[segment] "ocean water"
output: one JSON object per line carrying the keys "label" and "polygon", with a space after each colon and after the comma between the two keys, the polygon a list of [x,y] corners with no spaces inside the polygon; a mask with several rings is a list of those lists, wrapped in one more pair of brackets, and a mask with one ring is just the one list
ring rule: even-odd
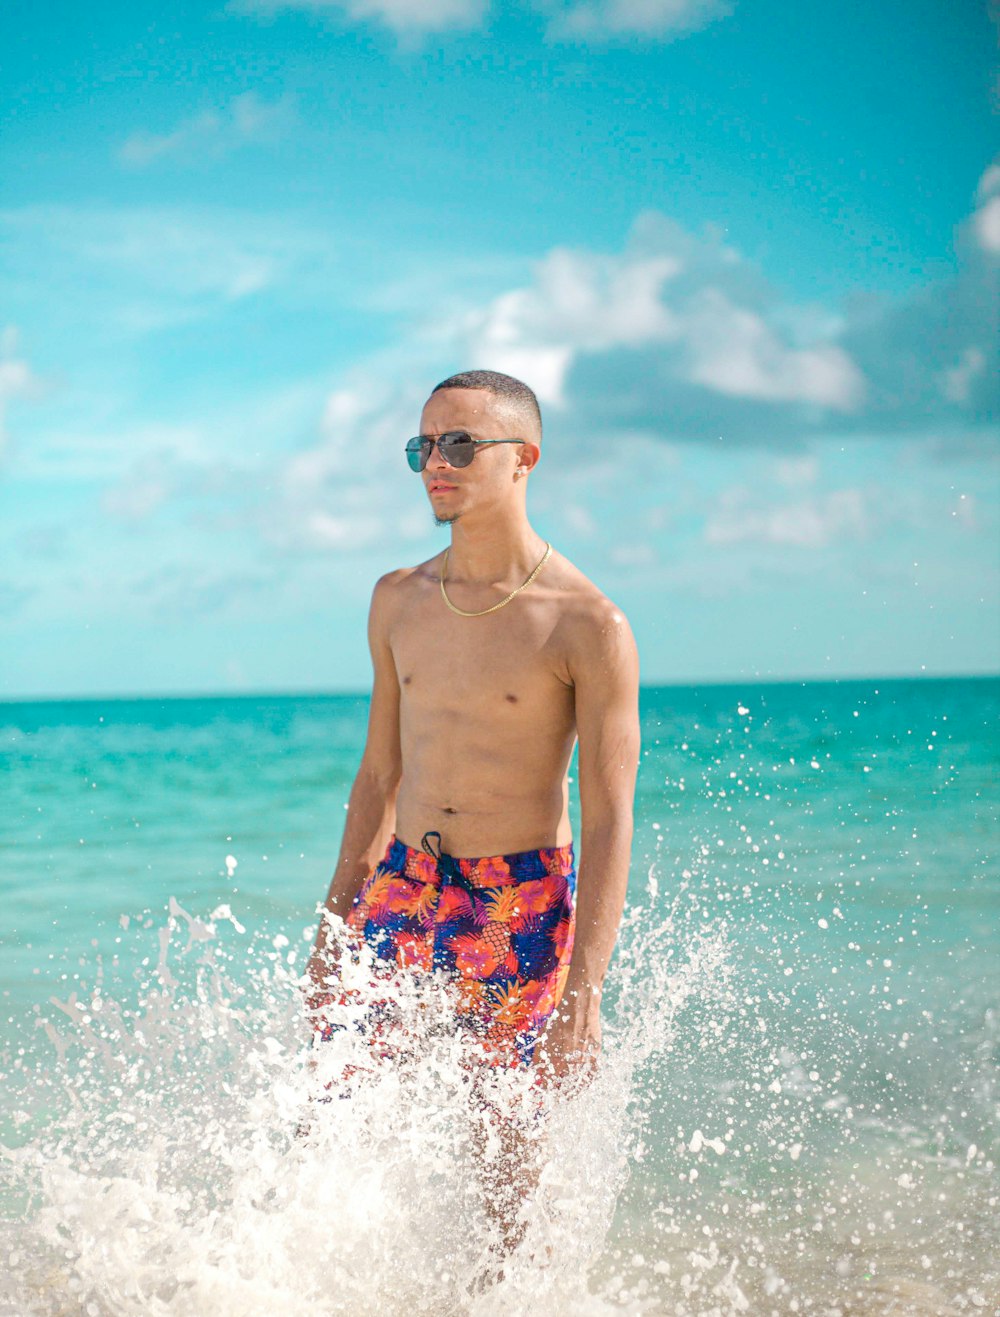
{"label": "ocean water", "polygon": [[[396,1064],[371,1069],[350,1030],[312,1050],[296,987],[338,846],[347,795],[363,742],[368,701],[358,696],[21,703],[0,704],[0,1072],[0,1314],[53,1314],[462,1313],[699,1314],[932,1314],[1000,1312],[1000,901],[997,746],[1000,681],[984,678],[643,689],[643,749],[628,907],[608,986],[602,1066],[588,1087],[540,1095],[516,1075],[500,1080],[487,1108],[471,1108],[461,1050],[433,1006],[399,983],[399,1008],[418,1044]],[[493,1211],[499,1111],[522,1122],[522,1160],[539,1182],[523,1211],[523,1242],[501,1268]]]}

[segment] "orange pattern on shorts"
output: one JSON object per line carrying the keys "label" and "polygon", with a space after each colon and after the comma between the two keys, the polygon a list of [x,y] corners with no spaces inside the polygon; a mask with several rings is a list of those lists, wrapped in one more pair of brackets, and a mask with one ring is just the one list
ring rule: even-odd
{"label": "orange pattern on shorts", "polygon": [[[423,851],[392,838],[383,859],[360,889],[345,922],[363,936],[387,970],[442,971],[455,989],[456,1020],[482,1048],[484,1061],[492,1065],[530,1065],[537,1040],[562,995],[568,973],[574,934],[576,878],[572,845],[484,858],[452,857],[440,851],[440,834],[431,832],[422,838]],[[381,1031],[377,1018],[369,1026],[374,1041]],[[334,1026],[326,1025],[321,1037],[330,1038]]]}

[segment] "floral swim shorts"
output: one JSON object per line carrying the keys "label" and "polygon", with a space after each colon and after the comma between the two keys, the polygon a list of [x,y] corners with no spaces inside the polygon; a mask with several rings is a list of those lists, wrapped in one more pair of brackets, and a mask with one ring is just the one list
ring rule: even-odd
{"label": "floral swim shorts", "polygon": [[377,959],[393,970],[440,971],[455,990],[456,1021],[482,1049],[486,1063],[495,1066],[528,1065],[532,1062],[535,1045],[565,987],[574,938],[576,877],[572,845],[480,858],[453,857],[441,851],[439,832],[427,832],[418,851],[393,837],[383,858],[357,894],[345,922],[364,937]]}

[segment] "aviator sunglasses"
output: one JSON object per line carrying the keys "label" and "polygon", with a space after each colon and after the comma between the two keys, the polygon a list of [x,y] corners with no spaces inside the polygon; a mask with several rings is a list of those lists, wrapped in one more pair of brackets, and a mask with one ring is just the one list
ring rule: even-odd
{"label": "aviator sunglasses", "polygon": [[523,443],[527,441],[515,438],[488,440],[476,440],[468,432],[457,430],[435,436],[421,435],[408,439],[405,450],[410,468],[415,472],[422,472],[426,466],[435,443],[441,456],[448,465],[454,468],[463,468],[470,465],[479,447],[498,444]]}

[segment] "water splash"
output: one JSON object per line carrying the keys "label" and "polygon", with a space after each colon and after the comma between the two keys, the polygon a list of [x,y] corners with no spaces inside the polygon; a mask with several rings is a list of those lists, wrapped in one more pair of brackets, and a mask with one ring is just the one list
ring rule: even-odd
{"label": "water splash", "polygon": [[[155,933],[157,955],[142,957],[141,980],[132,988],[98,961],[90,988],[76,990],[35,1021],[40,1037],[19,1050],[13,1128],[5,1139],[3,1186],[8,1271],[1,1297],[32,1313],[248,1314],[338,1312],[536,1312],[539,1300],[601,1313],[609,1302],[587,1292],[587,1273],[602,1247],[644,1123],[635,1103],[635,1073],[654,1053],[669,1048],[686,1003],[726,991],[726,938],[721,928],[679,940],[671,918],[644,932],[620,963],[618,1007],[608,1027],[604,1060],[594,1080],[580,1092],[540,1090],[527,1071],[477,1075],[447,1020],[448,1000],[402,975],[391,990],[407,1046],[390,1062],[375,1063],[365,1038],[349,1027],[316,1049],[303,1016],[298,969],[311,929],[293,943],[285,933],[249,936],[227,906],[203,921],[172,901],[163,927],[129,926],[138,948]],[[518,1165],[538,1186],[523,1206],[520,1247],[501,1263],[500,1229],[491,1199],[503,1186],[502,1144],[513,1127],[518,1143]],[[364,988],[364,960],[344,973]]]}
{"label": "water splash", "polygon": [[[877,1103],[852,1057],[861,1043],[857,1024],[819,1007],[801,1015],[798,1002],[772,987],[772,966],[747,964],[689,885],[681,882],[665,915],[652,871],[645,904],[628,911],[607,993],[605,1048],[595,1079],[581,1089],[540,1090],[527,1072],[482,1077],[448,1024],[449,1000],[402,975],[391,987],[403,1040],[390,1063],[376,1061],[365,1038],[349,1026],[314,1048],[302,1008],[299,975],[314,930],[246,930],[228,905],[201,919],[171,900],[167,921],[122,920],[128,946],[111,966],[96,956],[90,979],[38,1017],[14,1058],[3,1141],[0,1312],[163,1317],[409,1311],[419,1314],[664,1313],[694,1317],[798,1313],[849,1314],[981,1312],[996,1300],[996,1275],[987,1268],[996,1192],[990,1149],[929,1146],[926,1129],[902,1119],[902,1099]],[[520,1244],[503,1258],[503,1216],[519,1209]],[[363,993],[369,968],[363,960],[344,972]]]}

